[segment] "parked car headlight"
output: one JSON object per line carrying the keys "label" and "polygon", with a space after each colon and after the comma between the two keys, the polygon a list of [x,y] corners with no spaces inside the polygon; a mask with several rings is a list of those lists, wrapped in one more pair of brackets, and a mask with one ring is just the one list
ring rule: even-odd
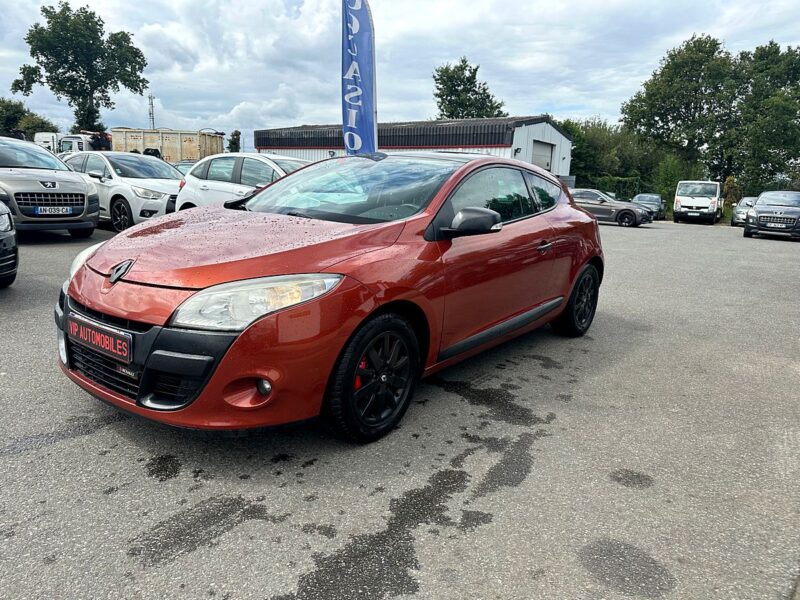
{"label": "parked car headlight", "polygon": [[165,198],[168,194],[163,193],[152,190],[147,189],[134,186],[130,186],[136,195],[144,199],[153,200],[157,200]]}
{"label": "parked car headlight", "polygon": [[756,213],[752,209],[748,211],[746,215],[748,220],[753,221],[757,220],[756,219]]}
{"label": "parked car headlight", "polygon": [[12,227],[12,222],[10,214],[0,214],[0,232],[6,232],[11,231]]}
{"label": "parked car headlight", "polygon": [[321,296],[333,289],[342,279],[343,275],[324,274],[303,274],[269,277],[222,284],[205,289],[187,299],[176,311],[171,321],[172,326],[196,329],[227,331],[241,331],[260,317]]}
{"label": "parked car headlight", "polygon": [[85,249],[78,254],[73,261],[70,267],[69,278],[71,280],[75,274],[97,250],[105,242],[101,242]]}

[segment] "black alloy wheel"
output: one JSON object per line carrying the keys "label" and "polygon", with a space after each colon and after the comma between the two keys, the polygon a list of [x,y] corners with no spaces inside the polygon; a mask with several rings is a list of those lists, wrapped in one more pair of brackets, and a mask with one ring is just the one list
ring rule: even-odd
{"label": "black alloy wheel", "polygon": [[366,322],[346,345],[331,377],[323,410],[323,414],[339,434],[357,442],[364,443],[374,441],[390,432],[401,420],[411,401],[419,374],[421,361],[418,341],[414,331],[408,322],[398,314],[388,313],[377,316]]}
{"label": "black alloy wheel", "polygon": [[401,336],[394,332],[385,332],[374,339],[361,357],[353,381],[353,392],[355,407],[362,422],[370,426],[380,426],[391,420],[402,405],[403,400],[410,388],[410,374],[411,370],[409,350]]}
{"label": "black alloy wheel", "polygon": [[618,220],[618,224],[623,227],[630,227],[635,225],[635,218],[633,214],[626,211],[619,215]]}
{"label": "black alloy wheel", "polygon": [[110,213],[111,213],[111,224],[115,232],[121,232],[130,227],[133,223],[132,214],[127,202],[123,199],[119,198],[112,202]]}
{"label": "black alloy wheel", "polygon": [[552,329],[557,333],[569,337],[579,337],[584,335],[589,329],[593,321],[598,303],[600,279],[599,273],[594,265],[588,264],[583,267],[578,277],[567,305],[564,310],[551,324]]}

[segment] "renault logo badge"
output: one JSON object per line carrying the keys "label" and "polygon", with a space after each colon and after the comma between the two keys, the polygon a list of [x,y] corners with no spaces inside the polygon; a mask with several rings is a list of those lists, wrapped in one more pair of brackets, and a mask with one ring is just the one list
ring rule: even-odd
{"label": "renault logo badge", "polygon": [[111,284],[115,284],[119,280],[126,275],[133,265],[135,261],[133,260],[127,260],[120,263],[113,267],[110,274],[109,280]]}

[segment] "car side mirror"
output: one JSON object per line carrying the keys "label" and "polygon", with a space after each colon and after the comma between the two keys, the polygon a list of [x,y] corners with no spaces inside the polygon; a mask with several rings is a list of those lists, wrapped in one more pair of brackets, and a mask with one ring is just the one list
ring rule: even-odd
{"label": "car side mirror", "polygon": [[502,229],[502,219],[499,213],[490,209],[478,207],[466,207],[456,214],[449,228],[442,228],[441,232],[446,239],[451,239],[457,237],[477,235],[498,232]]}
{"label": "car side mirror", "polygon": [[745,206],[750,207],[754,206],[754,203],[751,201],[746,201],[745,204]]}
{"label": "car side mirror", "polygon": [[87,175],[92,178],[97,179],[101,182],[105,181],[105,179],[102,172],[96,170],[92,170],[87,172]]}

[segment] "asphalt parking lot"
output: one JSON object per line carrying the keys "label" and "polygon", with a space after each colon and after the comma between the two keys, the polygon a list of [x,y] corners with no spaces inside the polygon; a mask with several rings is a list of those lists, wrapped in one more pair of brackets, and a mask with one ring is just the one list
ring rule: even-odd
{"label": "asphalt parking lot", "polygon": [[22,241],[18,283],[0,293],[0,523],[0,598],[260,598],[276,599],[427,598],[436,599],[627,598],[793,599],[800,566],[800,242],[742,238],[741,228],[659,223],[640,229],[602,228],[607,264],[598,314],[588,337],[562,340],[545,328],[446,371],[422,386],[400,429],[376,444],[360,447],[339,441],[318,425],[293,426],[241,439],[180,432],[129,417],[95,400],[67,380],[58,370],[52,307],[74,254],[110,233],[99,231],[89,243],[51,233]]}

